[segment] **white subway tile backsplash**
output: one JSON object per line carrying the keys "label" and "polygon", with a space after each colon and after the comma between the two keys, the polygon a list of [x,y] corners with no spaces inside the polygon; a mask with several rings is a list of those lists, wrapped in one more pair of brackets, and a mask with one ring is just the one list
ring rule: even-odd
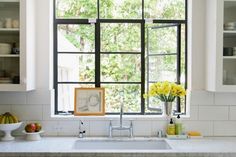
{"label": "white subway tile backsplash", "polygon": [[236,121],[215,121],[214,124],[214,136],[236,136]]}
{"label": "white subway tile backsplash", "polygon": [[0,114],[2,114],[6,112],[11,112],[11,105],[0,105]]}
{"label": "white subway tile backsplash", "polygon": [[151,121],[133,121],[134,135],[135,136],[151,136],[152,126],[152,125]]}
{"label": "white subway tile backsplash", "polygon": [[199,106],[199,120],[228,120],[229,116],[229,111],[228,106]]}
{"label": "white subway tile backsplash", "polygon": [[229,120],[236,120],[236,106],[230,106],[229,111],[230,112],[229,115]]}
{"label": "white subway tile backsplash", "polygon": [[190,102],[191,100],[191,105],[213,105],[214,103],[214,93],[205,91],[191,91],[190,98],[191,96]]}
{"label": "white subway tile backsplash", "polygon": [[74,121],[59,121],[57,125],[57,127],[58,135],[62,135],[64,136],[69,135],[78,136],[79,130],[79,120],[78,122]]}
{"label": "white subway tile backsplash", "polygon": [[236,93],[215,93],[215,105],[236,105]]}
{"label": "white subway tile backsplash", "polygon": [[199,131],[201,132],[203,136],[212,136],[213,134],[213,122],[209,121],[183,121],[183,126],[185,131]]}
{"label": "white subway tile backsplash", "polygon": [[34,121],[37,120],[42,120],[42,116],[43,110],[42,105],[12,105],[12,113],[16,115],[19,119],[23,121],[28,120]]}
{"label": "white subway tile backsplash", "polygon": [[58,129],[57,131],[58,125],[58,121],[43,121],[41,122],[42,128],[43,131],[44,129],[44,133],[41,135],[46,136],[54,136],[58,135],[57,133]]}
{"label": "white subway tile backsplash", "polygon": [[168,121],[163,121],[165,120],[161,121],[152,121],[151,134],[151,136],[157,137],[157,132],[161,130],[163,134],[166,130],[166,127],[168,123]]}
{"label": "white subway tile backsplash", "polygon": [[37,91],[32,91],[27,93],[27,104],[50,104],[50,91],[48,90],[35,90]]}
{"label": "white subway tile backsplash", "polygon": [[90,136],[103,136],[108,137],[109,133],[109,121],[90,121]]}
{"label": "white subway tile backsplash", "polygon": [[0,92],[0,104],[26,104],[26,93],[20,92]]}

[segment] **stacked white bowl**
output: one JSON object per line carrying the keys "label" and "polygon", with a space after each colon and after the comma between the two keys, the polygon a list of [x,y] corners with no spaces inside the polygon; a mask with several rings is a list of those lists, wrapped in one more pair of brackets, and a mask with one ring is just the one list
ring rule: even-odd
{"label": "stacked white bowl", "polygon": [[11,54],[12,45],[7,43],[0,43],[0,54]]}
{"label": "stacked white bowl", "polygon": [[224,29],[227,30],[236,30],[236,22],[229,22],[224,24]]}

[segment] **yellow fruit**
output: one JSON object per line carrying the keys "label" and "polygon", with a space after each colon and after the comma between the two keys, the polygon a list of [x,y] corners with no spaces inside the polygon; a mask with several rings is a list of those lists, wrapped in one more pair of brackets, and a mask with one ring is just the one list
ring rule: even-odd
{"label": "yellow fruit", "polygon": [[3,116],[2,117],[0,123],[0,124],[4,124],[5,122],[5,118],[7,117]]}
{"label": "yellow fruit", "polygon": [[8,116],[6,116],[4,124],[9,124],[9,120]]}
{"label": "yellow fruit", "polygon": [[11,115],[9,116],[8,117],[10,125],[12,123],[14,123],[14,121]]}
{"label": "yellow fruit", "polygon": [[18,123],[19,122],[17,117],[13,115],[11,115],[12,118],[14,123]]}

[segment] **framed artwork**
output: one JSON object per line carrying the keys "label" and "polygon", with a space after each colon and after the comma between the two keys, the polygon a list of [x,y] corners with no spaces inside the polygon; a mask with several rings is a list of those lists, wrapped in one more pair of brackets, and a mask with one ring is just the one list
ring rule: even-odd
{"label": "framed artwork", "polygon": [[75,88],[74,107],[74,115],[79,116],[87,116],[92,115],[96,116],[101,115],[105,115],[105,89],[103,88]]}

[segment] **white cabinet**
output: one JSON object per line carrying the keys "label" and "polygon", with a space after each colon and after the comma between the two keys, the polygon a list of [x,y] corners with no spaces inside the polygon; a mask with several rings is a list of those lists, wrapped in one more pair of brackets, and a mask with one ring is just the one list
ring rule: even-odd
{"label": "white cabinet", "polygon": [[35,87],[35,11],[34,6],[35,0],[0,0],[0,91],[24,91],[33,90]]}
{"label": "white cabinet", "polygon": [[[206,68],[206,89],[210,91],[223,92],[236,92],[236,0],[207,0],[206,3]],[[234,50],[234,46],[235,48],[235,53]]]}

